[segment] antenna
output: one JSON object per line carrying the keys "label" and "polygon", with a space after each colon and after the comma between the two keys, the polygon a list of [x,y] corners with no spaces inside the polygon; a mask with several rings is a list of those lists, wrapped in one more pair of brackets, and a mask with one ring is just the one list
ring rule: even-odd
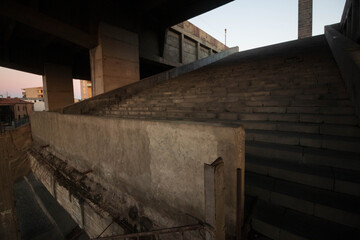
{"label": "antenna", "polygon": [[227,29],[225,27],[225,47],[226,45],[226,39]]}

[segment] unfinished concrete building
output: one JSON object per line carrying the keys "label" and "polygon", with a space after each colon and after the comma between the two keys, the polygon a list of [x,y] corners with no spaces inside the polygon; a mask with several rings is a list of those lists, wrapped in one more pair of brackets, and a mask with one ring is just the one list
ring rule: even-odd
{"label": "unfinished concrete building", "polygon": [[[360,81],[359,56],[360,52],[359,1],[347,0],[340,23],[325,27],[325,34],[311,38],[312,1],[299,0],[299,40],[242,52],[225,48],[215,54],[207,48],[200,34],[198,44],[186,43],[186,38],[180,30],[176,30],[177,38],[168,28],[191,17],[230,1],[141,1],[125,2],[92,0],[87,4],[73,3],[71,8],[61,1],[52,0],[25,5],[16,1],[1,7],[1,30],[7,32],[0,63],[5,66],[44,75],[47,86],[49,112],[33,113],[30,119],[34,144],[28,153],[33,173],[90,238],[159,237],[163,239],[197,238],[202,239],[250,239],[260,236],[265,239],[356,239],[360,233],[360,132],[359,123],[360,101]],[[67,100],[72,93],[68,85],[73,77],[92,81],[94,97],[71,105]],[[172,43],[178,43],[180,51],[171,51]],[[186,61],[185,52],[193,58]],[[202,51],[210,54],[202,59]]]}

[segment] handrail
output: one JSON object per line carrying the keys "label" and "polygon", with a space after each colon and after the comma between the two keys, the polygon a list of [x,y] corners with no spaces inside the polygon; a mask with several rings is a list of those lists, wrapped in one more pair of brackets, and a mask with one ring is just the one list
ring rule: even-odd
{"label": "handrail", "polygon": [[210,233],[211,239],[215,239],[214,236],[214,229],[210,226],[206,224],[196,224],[194,225],[187,225],[178,227],[168,228],[156,230],[145,232],[134,233],[118,235],[97,238],[91,239],[93,240],[97,239],[98,240],[122,239],[133,238],[140,239],[140,237],[153,236],[157,238],[155,239],[159,239],[159,235],[173,233],[180,233],[182,237],[182,240],[184,240],[184,232],[194,231],[198,231],[202,230],[206,231]]}

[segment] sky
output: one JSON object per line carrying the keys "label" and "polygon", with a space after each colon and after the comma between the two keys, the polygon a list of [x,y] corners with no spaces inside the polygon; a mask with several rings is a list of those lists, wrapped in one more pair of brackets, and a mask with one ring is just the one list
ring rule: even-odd
{"label": "sky", "polygon": [[[241,51],[293,40],[297,39],[298,4],[298,0],[235,0],[235,1],[191,19],[189,21],[197,26],[220,41],[224,43],[225,39],[225,29],[227,29],[226,41],[226,45],[230,47],[238,46]],[[42,86],[42,76],[17,71],[0,67],[0,94],[4,97],[8,96],[15,97],[22,97],[22,88]],[[313,36],[323,34],[324,32],[324,26],[340,22],[345,0],[313,0]],[[74,92],[75,98],[80,98],[80,85],[79,80],[74,80]]]}

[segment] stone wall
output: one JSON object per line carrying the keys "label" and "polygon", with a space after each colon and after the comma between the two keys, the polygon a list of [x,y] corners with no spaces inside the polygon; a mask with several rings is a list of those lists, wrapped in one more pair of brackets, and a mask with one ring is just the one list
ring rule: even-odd
{"label": "stone wall", "polygon": [[[89,175],[96,182],[113,193],[111,201],[107,201],[113,210],[119,214],[127,213],[131,205],[127,205],[125,196],[130,196],[137,201],[142,214],[153,221],[154,226],[163,227],[177,226],[191,223],[190,219],[196,223],[196,219],[203,220],[205,208],[204,201],[204,163],[210,164],[219,157],[224,158],[225,203],[226,223],[228,232],[235,234],[236,204],[236,169],[241,167],[244,172],[244,145],[245,137],[243,128],[238,125],[227,125],[177,122],[129,120],[123,119],[96,117],[80,115],[67,115],[41,112],[35,113],[31,116],[33,138],[35,142],[44,145],[49,145],[48,149],[52,154],[65,161],[72,167],[81,172],[92,171]],[[124,199],[124,204],[118,199]]]}

